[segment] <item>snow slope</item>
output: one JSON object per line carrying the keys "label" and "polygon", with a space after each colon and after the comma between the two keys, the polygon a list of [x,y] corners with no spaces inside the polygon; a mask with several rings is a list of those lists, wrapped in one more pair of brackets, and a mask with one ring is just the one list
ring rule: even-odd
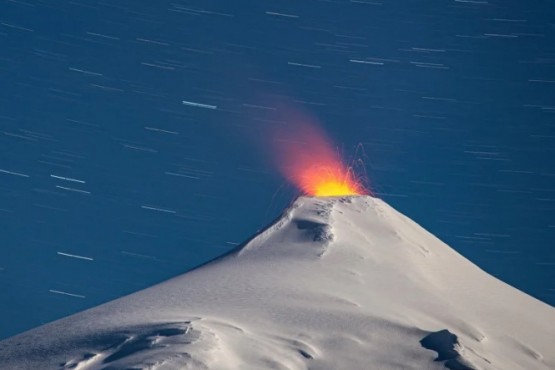
{"label": "snow slope", "polygon": [[300,198],[271,226],[231,253],[185,274],[134,294],[52,323],[0,342],[0,369],[74,369],[78,370],[169,369],[453,369],[517,369],[530,370],[555,369],[555,309],[491,277],[412,221],[377,198],[362,196],[342,198]]}

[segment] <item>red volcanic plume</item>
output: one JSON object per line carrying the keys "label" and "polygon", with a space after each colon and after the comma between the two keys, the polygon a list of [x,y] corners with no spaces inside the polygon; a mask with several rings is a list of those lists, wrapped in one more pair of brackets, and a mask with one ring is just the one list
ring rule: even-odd
{"label": "red volcanic plume", "polygon": [[306,195],[315,196],[333,196],[358,195],[368,193],[356,177],[351,167],[345,165],[340,156],[325,133],[313,122],[309,118],[288,112],[287,117],[287,127],[277,130],[273,139],[274,153],[277,165],[283,175]]}

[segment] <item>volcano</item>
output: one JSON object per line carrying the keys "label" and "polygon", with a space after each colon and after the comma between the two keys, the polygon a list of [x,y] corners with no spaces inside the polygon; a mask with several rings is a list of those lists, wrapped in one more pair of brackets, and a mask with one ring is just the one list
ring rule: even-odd
{"label": "volcano", "polygon": [[346,197],[300,197],[270,226],[230,253],[180,276],[125,297],[40,327],[0,342],[0,369],[73,369],[77,370],[170,369],[445,369],[460,370],[469,369],[530,370],[555,369],[555,309],[492,277],[383,201],[369,196]]}

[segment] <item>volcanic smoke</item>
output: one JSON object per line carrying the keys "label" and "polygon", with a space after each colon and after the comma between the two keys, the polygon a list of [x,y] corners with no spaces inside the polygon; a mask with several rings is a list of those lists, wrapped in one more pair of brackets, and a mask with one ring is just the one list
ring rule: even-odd
{"label": "volcanic smoke", "polygon": [[333,196],[360,195],[368,193],[357,177],[352,167],[344,164],[341,157],[323,130],[319,128],[317,124],[305,116],[299,117],[297,113],[294,120],[288,128],[277,132],[274,136],[274,149],[277,165],[283,176],[305,194],[311,196]]}

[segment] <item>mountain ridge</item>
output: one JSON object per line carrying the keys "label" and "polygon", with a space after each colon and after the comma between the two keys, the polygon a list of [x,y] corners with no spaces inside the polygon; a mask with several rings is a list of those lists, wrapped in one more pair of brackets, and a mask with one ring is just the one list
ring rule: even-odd
{"label": "mountain ridge", "polygon": [[275,222],[229,253],[189,272],[141,291],[0,342],[0,359],[11,369],[45,368],[86,370],[207,368],[212,369],[423,369],[539,369],[554,369],[555,361],[549,343],[555,343],[555,309],[490,276],[428,232],[381,200],[368,196],[330,198],[300,197]]}

